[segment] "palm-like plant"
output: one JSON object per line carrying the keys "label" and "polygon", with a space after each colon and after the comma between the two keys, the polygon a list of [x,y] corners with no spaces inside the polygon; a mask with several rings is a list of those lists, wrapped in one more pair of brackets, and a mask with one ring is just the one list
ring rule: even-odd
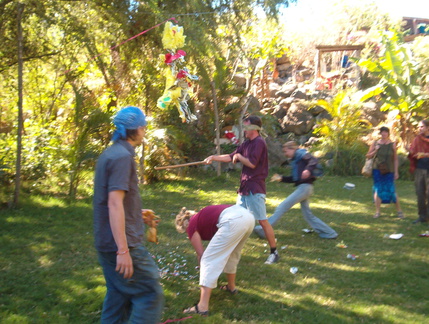
{"label": "palm-like plant", "polygon": [[[363,94],[352,89],[338,92],[332,100],[318,100],[314,105],[322,107],[330,114],[331,119],[322,119],[315,128],[313,132],[323,138],[322,145],[322,151],[333,153],[333,163],[332,167],[335,174],[354,174],[359,171],[363,161],[362,144],[359,139],[365,130],[368,129],[369,123],[361,118],[361,99]],[[355,154],[361,159],[354,159]],[[347,154],[347,159],[344,158]],[[339,162],[344,161],[344,163]]]}
{"label": "palm-like plant", "polygon": [[376,57],[369,59],[362,59],[356,62],[358,65],[364,68],[380,81],[377,85],[366,90],[367,98],[377,96],[383,103],[380,110],[387,111],[397,111],[398,121],[398,130],[401,138],[404,144],[409,143],[413,133],[413,128],[411,122],[413,117],[419,114],[419,109],[429,97],[423,93],[420,80],[419,65],[413,58],[412,52],[406,45],[402,43],[398,33],[391,31],[385,31],[380,34],[380,39],[381,49]]}

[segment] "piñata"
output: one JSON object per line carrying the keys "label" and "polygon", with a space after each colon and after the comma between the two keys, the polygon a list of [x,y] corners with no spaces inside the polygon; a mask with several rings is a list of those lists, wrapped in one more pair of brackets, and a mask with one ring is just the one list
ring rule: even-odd
{"label": "pi\u00f1ata", "polygon": [[197,119],[195,115],[190,110],[187,101],[190,97],[189,93],[191,92],[191,81],[195,81],[198,80],[198,76],[191,74],[185,65],[185,60],[186,52],[177,48],[184,47],[186,37],[183,33],[183,27],[175,25],[171,22],[167,22],[163,34],[162,42],[164,47],[168,53],[160,55],[160,58],[166,66],[163,71],[163,75],[165,76],[165,89],[163,95],[158,99],[157,106],[160,108],[165,108],[172,104],[176,105],[183,122],[191,122]]}

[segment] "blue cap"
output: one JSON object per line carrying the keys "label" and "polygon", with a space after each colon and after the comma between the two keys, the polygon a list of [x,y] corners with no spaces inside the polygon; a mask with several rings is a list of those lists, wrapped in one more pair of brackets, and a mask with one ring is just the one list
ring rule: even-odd
{"label": "blue cap", "polygon": [[113,122],[116,128],[113,134],[112,141],[116,142],[117,140],[122,139],[126,139],[126,130],[128,129],[133,130],[143,126],[147,125],[146,117],[140,108],[131,106],[127,106],[118,112],[113,119]]}

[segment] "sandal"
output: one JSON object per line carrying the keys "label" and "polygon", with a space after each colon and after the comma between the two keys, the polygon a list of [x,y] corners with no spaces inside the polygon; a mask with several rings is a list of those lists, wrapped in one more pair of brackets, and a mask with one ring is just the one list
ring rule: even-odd
{"label": "sandal", "polygon": [[401,211],[397,213],[397,217],[400,219],[404,219],[405,217],[402,211]]}
{"label": "sandal", "polygon": [[183,311],[184,314],[197,314],[203,316],[207,316],[209,315],[209,311],[200,311],[198,308],[198,304],[195,304],[195,305],[188,308]]}
{"label": "sandal", "polygon": [[221,290],[226,291],[232,294],[232,295],[236,295],[238,292],[238,290],[236,289],[233,290],[229,289],[228,285],[223,285],[218,288]]}
{"label": "sandal", "polygon": [[379,218],[380,217],[380,213],[374,213],[376,214],[372,217],[375,218]]}

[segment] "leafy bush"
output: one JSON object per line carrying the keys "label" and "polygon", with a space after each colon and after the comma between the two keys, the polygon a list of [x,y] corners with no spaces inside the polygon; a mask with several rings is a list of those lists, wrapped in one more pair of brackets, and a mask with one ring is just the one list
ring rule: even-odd
{"label": "leafy bush", "polygon": [[314,104],[322,107],[332,116],[332,120],[324,119],[314,129],[315,134],[321,137],[316,148],[321,151],[319,155],[324,157],[325,163],[329,174],[339,175],[343,176],[348,175],[359,175],[365,159],[365,155],[368,149],[366,145],[358,140],[363,133],[368,129],[368,125],[361,117],[359,101],[355,95],[354,90],[352,89],[346,91],[341,91],[331,100],[319,100]]}
{"label": "leafy bush", "polygon": [[225,143],[220,145],[221,149],[221,154],[229,154],[235,151],[237,147],[238,146],[232,143]]}
{"label": "leafy bush", "polygon": [[365,161],[365,155],[367,152],[367,147],[364,143],[360,142],[356,142],[353,146],[347,146],[343,145],[339,147],[335,155],[333,151],[327,153],[320,159],[323,165],[326,166],[326,174],[333,175],[341,176],[345,176],[360,175],[363,166]]}

